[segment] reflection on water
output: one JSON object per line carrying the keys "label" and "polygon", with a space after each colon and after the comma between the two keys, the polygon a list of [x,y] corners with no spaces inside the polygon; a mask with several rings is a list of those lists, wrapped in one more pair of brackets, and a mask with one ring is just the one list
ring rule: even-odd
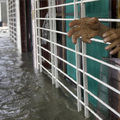
{"label": "reflection on water", "polygon": [[51,80],[44,74],[34,74],[33,68],[32,65],[32,55],[30,54],[23,54],[22,56],[18,54],[12,43],[11,44],[8,38],[0,38],[0,120],[83,120],[84,118],[82,113],[78,113],[75,104],[73,104],[73,99],[74,98],[69,95],[64,94],[62,90],[60,89],[55,89],[53,85],[52,87]]}

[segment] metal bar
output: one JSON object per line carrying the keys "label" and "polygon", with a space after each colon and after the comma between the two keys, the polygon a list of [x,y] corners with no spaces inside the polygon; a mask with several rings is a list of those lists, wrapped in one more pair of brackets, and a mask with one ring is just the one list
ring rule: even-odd
{"label": "metal bar", "polygon": [[[42,57],[42,51],[40,47],[39,49],[40,54],[39,52],[40,58],[39,57],[40,61],[40,64],[42,64],[42,60],[41,55]],[[41,31],[42,30],[38,29],[38,34],[37,32],[38,36],[41,36]],[[40,27],[41,24],[39,23],[42,21],[39,20],[37,21],[37,18],[36,20],[38,23],[38,27]],[[41,43],[41,39],[39,37],[39,41],[38,41],[40,46],[43,45]],[[40,15],[41,13],[40,12],[42,11],[35,11],[38,12],[38,15],[37,15],[40,19]],[[38,7],[37,8],[41,7],[40,6],[40,0],[38,0]],[[42,72],[42,67],[40,66],[39,70],[40,68],[40,72]],[[36,40],[37,40],[37,39],[36,38]]]}
{"label": "metal bar", "polygon": [[[83,90],[89,94],[102,104],[107,108],[117,115],[119,118],[120,116],[120,114],[115,110],[111,107],[105,103],[103,103],[105,102],[101,100],[91,92],[87,89],[85,89],[85,87],[77,83],[75,84],[78,84],[79,87],[83,89]],[[43,57],[41,58],[43,59],[48,62],[48,63],[52,65],[52,63],[51,63],[46,59]],[[41,46],[42,49],[50,53],[51,52],[46,49],[42,47]],[[54,68],[60,71],[61,70],[54,65],[53,66]],[[78,99],[76,100],[80,101],[82,100],[78,98],[78,95],[77,97]],[[53,55],[56,57],[57,57],[54,53]],[[72,82],[73,80],[69,77]],[[65,62],[65,61],[64,60],[64,62]],[[69,65],[70,65],[70,64],[69,63]],[[84,102],[84,104],[85,104],[85,103]],[[86,108],[86,105],[85,106]]]}
{"label": "metal bar", "polygon": [[[108,18],[110,19],[102,18],[98,18],[100,22],[120,22],[120,19],[112,19]],[[72,21],[76,19],[73,18],[51,18],[55,20],[68,21]],[[50,20],[50,18],[35,18],[37,19],[46,20]],[[76,18],[77,21],[79,18]]]}
{"label": "metal bar", "polygon": [[[55,82],[56,88],[59,88],[59,85],[57,81],[56,80],[57,78],[58,80],[58,70],[56,68],[58,68],[58,61],[56,57],[54,57],[54,64],[56,67],[55,68]],[[53,42],[56,43],[57,43],[57,36],[55,32],[53,34]],[[54,47],[54,51],[53,51],[56,56],[57,56],[57,47],[54,43],[53,45]],[[53,8],[53,18],[56,18],[56,8]],[[56,20],[53,20],[53,30],[56,30]],[[55,5],[55,0],[51,1],[53,2],[52,5]]]}
{"label": "metal bar", "polygon": [[[78,112],[82,110],[82,107],[80,102],[78,101],[81,100],[81,88],[77,85],[81,84],[81,79],[80,72],[78,70],[80,67],[80,61],[81,61],[80,57],[77,53],[77,51],[81,50],[80,49],[79,45],[79,41],[77,38],[77,45],[76,43],[75,48],[76,54],[75,52],[76,56],[76,66],[77,70],[76,68],[76,73],[77,87],[77,95],[78,99],[77,102]],[[78,4],[75,4],[76,1],[77,3],[77,0],[74,0],[74,19],[78,19]]]}
{"label": "metal bar", "polygon": [[36,32],[37,28],[36,30],[36,2],[31,0],[32,10],[32,34],[33,38],[32,42],[33,46],[33,58],[34,70],[37,74],[38,70],[37,69],[37,63],[38,65],[37,60],[37,48],[36,50],[37,45],[36,40],[37,42],[36,37],[37,36]]}
{"label": "metal bar", "polygon": [[[87,75],[86,77],[85,72],[87,72],[87,62],[85,56],[84,58],[84,54],[86,54],[86,43],[82,42],[82,50],[83,56],[82,57],[83,71],[83,83],[84,89],[88,89],[88,84]],[[87,106],[89,105],[88,97],[88,93],[84,90],[84,104],[85,102],[84,113],[85,117],[88,118],[89,116],[89,112],[86,107]],[[84,5],[83,0],[81,0],[81,18],[85,17],[85,3]]]}
{"label": "metal bar", "polygon": [[[51,8],[56,7],[60,7],[72,5],[81,3],[81,1],[77,1],[79,2],[73,2],[64,4],[56,5],[55,6],[51,5],[52,6],[39,8],[36,10],[42,10]],[[97,0],[83,0],[83,3],[90,2],[99,1]]]}
{"label": "metal bar", "polygon": [[104,22],[120,22],[120,19],[114,19],[106,18],[108,19],[103,18],[99,18],[99,21]]}
{"label": "metal bar", "polygon": [[[45,61],[52,66],[52,68],[51,72],[45,68],[42,64],[43,63],[38,62],[37,64],[42,67],[43,71],[44,70],[51,76],[53,85],[54,84],[59,85],[66,89],[77,101],[78,105],[78,110],[79,112],[82,108],[82,104],[84,107],[84,113],[86,118],[90,117],[89,116],[89,112],[91,112],[94,116],[100,120],[102,120],[102,119],[94,110],[89,107],[88,100],[88,94],[95,98],[95,99],[103,105],[108,109],[119,117],[120,117],[120,113],[119,113],[110,106],[103,101],[91,92],[88,89],[87,77],[89,77],[113,91],[119,95],[120,95],[120,91],[117,89],[99,79],[92,75],[87,72],[87,67],[86,60],[89,59],[90,59],[97,62],[101,64],[109,67],[116,70],[120,71],[120,68],[118,67],[103,61],[95,58],[91,56],[86,54],[86,44],[84,43],[82,43],[82,51],[83,52],[79,51],[79,41],[75,46],[75,50],[72,49],[67,47],[68,46],[58,44],[57,42],[56,35],[58,33],[63,35],[67,35],[68,34],[64,31],[57,31],[56,28],[56,22],[57,20],[61,20],[62,22],[75,20],[76,19],[78,19],[78,9],[77,5],[81,3],[81,17],[85,17],[85,3],[88,2],[92,2],[96,0],[82,0],[80,1],[74,0],[74,2],[65,4],[55,5],[55,0],[49,0],[49,6],[40,8],[39,6],[36,10],[36,11],[40,11],[45,9],[49,9],[49,18],[40,18],[40,16],[37,17],[36,20],[49,20],[50,26],[50,28],[43,28],[38,25],[36,28],[36,30],[40,31],[41,30],[45,30],[50,32],[50,39],[51,40],[43,38],[39,33],[36,37],[38,39],[42,39],[42,40],[47,42],[50,43],[51,47],[51,49],[50,51],[39,44],[37,44],[37,47],[42,50],[46,52],[51,55],[51,61],[48,60],[39,53],[38,54],[39,59],[41,56],[41,60]],[[68,18],[70,19],[64,18],[56,18],[56,13],[55,9],[58,7],[61,7],[66,6],[69,5],[74,5],[74,20],[73,18]],[[76,57],[76,65],[71,64],[71,63],[66,60],[62,58],[57,55],[57,47],[61,47],[63,49],[68,50],[71,52],[75,53]],[[76,75],[77,81],[76,81],[66,73],[60,69],[58,67],[58,60],[59,60],[66,64],[71,66],[72,68],[76,69]],[[77,96],[71,91],[68,88],[68,87],[63,84],[58,78],[58,72],[65,76],[77,86],[77,91],[76,89],[77,95]],[[120,20],[112,19],[101,19],[101,18],[98,20],[105,22],[119,22]],[[105,44],[103,41],[98,39],[93,38],[90,40],[97,42],[102,43],[100,44]],[[84,83],[83,87],[80,82],[80,73],[83,74],[83,85]],[[81,100],[81,90],[85,91],[84,92],[84,101]],[[83,68],[80,67],[80,59],[82,56]],[[14,19],[14,18],[15,17],[11,18]],[[111,43],[106,43],[109,44]]]}
{"label": "metal bar", "polygon": [[[100,63],[102,63],[107,66],[120,71],[120,68],[111,64],[108,63],[101,60],[99,60],[91,56],[85,54],[84,55],[86,58],[87,58],[91,59]],[[58,31],[56,31],[48,29],[41,28],[39,29],[48,30],[49,31],[58,33],[66,35],[67,33],[62,32]],[[83,53],[78,52],[80,53],[77,54],[83,55],[83,54]],[[95,41],[96,40],[97,42],[97,39],[92,39]],[[106,44],[111,44],[109,43],[108,43]]]}
{"label": "metal bar", "polygon": [[[56,67],[57,70],[61,73],[68,78],[76,85],[77,85],[77,82],[72,78],[60,69]],[[41,58],[45,60],[43,61],[45,61],[51,65],[53,64],[45,58],[43,57]],[[55,67],[55,66],[54,65],[54,67]]]}
{"label": "metal bar", "polygon": [[[76,95],[75,95],[62,83],[57,79],[57,80],[61,86],[67,90],[76,100],[78,99]],[[97,119],[102,120],[102,118],[98,115],[90,108],[87,106],[85,107],[95,116],[97,117],[95,118],[99,118]],[[51,74],[43,65],[41,65],[44,70],[51,76],[52,76],[52,72]],[[85,105],[80,99],[79,101],[84,107]],[[43,59],[45,60],[44,56]]]}
{"label": "metal bar", "polygon": [[[120,95],[120,91],[118,90],[113,87],[101,81],[102,81],[97,78],[89,74],[89,73],[85,72],[85,75],[86,75],[94,80],[107,87],[108,88],[113,91]],[[73,65],[69,63],[67,61],[65,61],[63,59],[60,59],[62,61],[74,68],[77,69],[76,66]],[[82,69],[78,69],[79,70],[79,72],[82,72],[83,73],[83,70]],[[51,54],[47,49],[46,50],[43,48],[41,48],[48,52]],[[59,59],[59,58],[58,59]]]}
{"label": "metal bar", "polygon": [[[84,55],[85,57],[98,62],[105,65],[107,64],[108,67],[113,67],[111,68],[118,70],[116,69],[120,70],[120,68],[117,67],[103,61],[99,60],[87,55]],[[59,44],[53,42],[51,43],[58,45],[56,46],[62,47],[62,48],[70,51],[75,53],[75,52],[81,56],[83,56],[83,53],[79,52],[65,46],[63,46]],[[98,79],[95,77],[91,77],[89,73],[85,73],[85,74],[94,79],[96,79],[96,81],[102,83],[102,81]],[[40,37],[42,39],[48,42],[51,42],[49,40],[42,37]],[[119,90],[118,92],[117,90],[116,93],[120,94]],[[110,87],[109,89],[112,88],[114,87]],[[36,36],[38,37],[40,36]],[[98,80],[99,80],[100,81],[98,81]],[[105,83],[105,84],[106,84],[107,83]],[[107,87],[107,86],[106,85],[106,87]],[[111,90],[112,90],[113,89],[111,89]],[[115,91],[114,90],[114,92],[115,92]],[[103,83],[104,83],[104,82],[103,82]]]}
{"label": "metal bar", "polygon": [[49,73],[47,74],[49,74],[53,77],[54,77],[54,79],[56,79],[59,84],[66,90],[76,99],[77,99],[77,96],[71,91],[61,82],[57,79],[55,77],[55,76],[52,75],[54,74],[50,73],[42,64],[43,69]]}
{"label": "metal bar", "polygon": [[[33,47],[37,48],[37,22],[36,18],[38,14],[36,11],[36,10],[38,7],[38,0],[35,0],[35,46]],[[36,69],[38,70],[39,69],[38,62],[38,49],[34,51],[36,56]],[[37,71],[36,70],[36,72],[37,72]]]}
{"label": "metal bar", "polygon": [[[52,12],[53,14],[53,9],[51,8],[52,4],[52,0],[47,1],[49,2],[49,15],[50,21],[49,22],[50,26],[50,30],[53,30],[53,23],[52,19],[53,15]],[[55,70],[53,66],[54,62],[54,57],[51,53],[51,59],[52,66],[51,67],[53,76],[55,75]],[[52,42],[51,42],[50,46],[51,52],[52,54],[54,51],[54,45],[52,43]],[[50,31],[50,41],[52,41],[53,41],[54,37],[53,39],[53,33],[54,32]],[[54,77],[52,77],[52,84],[55,84],[55,80]]]}
{"label": "metal bar", "polygon": [[[64,35],[62,35],[62,45],[64,45],[65,47],[66,43],[66,36]],[[66,30],[66,25],[65,21],[62,21],[62,31],[65,32]],[[65,17],[65,6],[63,6],[62,9],[62,19],[66,18]],[[62,55],[63,59],[66,59],[66,53],[65,49],[62,49]],[[66,65],[67,64],[63,63],[62,67],[64,68],[62,68],[65,73],[66,71]],[[65,0],[62,0],[63,5],[65,2]],[[58,19],[59,19],[59,18],[58,17]]]}
{"label": "metal bar", "polygon": [[22,53],[21,40],[21,32],[20,19],[20,5],[19,0],[16,0],[16,29],[17,35],[16,33],[17,37],[16,35],[17,39],[17,47],[20,53]]}

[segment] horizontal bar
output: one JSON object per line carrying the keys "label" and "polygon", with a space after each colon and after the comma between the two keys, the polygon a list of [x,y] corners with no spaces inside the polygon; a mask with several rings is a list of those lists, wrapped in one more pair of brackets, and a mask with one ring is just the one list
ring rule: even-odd
{"label": "horizontal bar", "polygon": [[45,58],[42,56],[41,55],[42,60],[43,58],[44,60],[55,68],[56,67],[56,69],[68,78],[75,84],[77,85],[77,82],[75,80],[65,73],[60,69],[58,68],[49,61]]}
{"label": "horizontal bar", "polygon": [[[94,97],[95,99],[98,100],[99,102],[108,108],[109,109],[116,114],[116,115],[119,116],[119,113],[109,106],[110,106],[105,103],[100,99],[88,90],[90,90],[84,89],[84,87],[79,84],[79,87],[86,91],[87,93]],[[52,63],[43,57],[41,56],[43,60],[44,59],[45,61],[52,65]],[[61,70],[59,68],[56,68],[59,71],[60,70],[61,73]],[[62,72],[63,73],[63,75],[67,76],[64,74],[64,72]],[[55,65],[52,66],[55,67]],[[72,80],[72,81],[75,81],[75,80]],[[74,83],[77,84],[77,82]],[[70,79],[71,80],[71,78]],[[68,76],[68,75],[67,75]]]}
{"label": "horizontal bar", "polygon": [[[84,90],[98,101],[110,110],[114,113],[119,117],[120,117],[120,114],[115,110],[104,102],[96,96],[91,92],[83,87],[83,86],[79,84],[78,86]],[[41,56],[42,58],[43,59],[50,64],[55,68],[58,70],[58,68],[46,59],[45,58]],[[75,81],[74,79],[73,81]],[[70,78],[70,80],[71,80],[71,79]],[[77,83],[76,82],[76,84],[77,84]]]}
{"label": "horizontal bar", "polygon": [[[64,21],[68,21],[79,20],[81,18],[75,18],[77,19],[71,18],[35,18],[38,20],[57,20],[61,21],[59,20]],[[113,19],[107,18],[108,19],[104,18],[100,19],[102,18],[98,18],[100,22],[120,22],[120,19]]]}
{"label": "horizontal bar", "polygon": [[108,44],[112,44],[110,42],[104,43],[103,40],[102,40],[95,38],[91,38],[93,39],[89,39],[92,41],[101,43]]}
{"label": "horizontal bar", "polygon": [[45,30],[48,31],[57,33],[67,35],[67,33],[58,31],[57,30],[53,30],[40,27],[37,27],[37,29]]}
{"label": "horizontal bar", "polygon": [[[66,32],[56,31],[58,30],[53,30],[41,27],[37,27],[37,29],[39,29],[51,32],[55,32],[60,34],[67,35],[67,33]],[[93,38],[90,40],[93,41],[106,44],[111,44],[107,42],[108,43],[105,43],[101,40]],[[80,38],[81,38],[81,37],[80,36]]]}
{"label": "horizontal bar", "polygon": [[[85,57],[95,61],[100,63],[106,66],[114,69],[120,71],[120,67],[118,67],[108,63],[101,60],[95,58],[91,56],[87,55],[84,54]],[[78,54],[79,54],[79,53],[78,52]]]}
{"label": "horizontal bar", "polygon": [[84,90],[90,95],[93,97],[107,108],[117,115],[119,117],[120,117],[120,113],[119,113],[114,109],[108,105],[103,101],[91,92],[87,89],[85,89],[82,85],[78,84],[78,86]]}
{"label": "horizontal bar", "polygon": [[[41,47],[42,49],[51,54],[58,58],[60,60],[64,62],[72,67],[76,69],[76,66],[75,66],[67,61],[58,56],[56,56],[56,55],[52,53],[48,50],[43,47]],[[39,45],[39,47],[40,47],[40,46]]]}
{"label": "horizontal bar", "polygon": [[86,106],[87,109],[95,116],[100,120],[104,120],[97,114],[96,115],[96,111],[95,113],[92,109],[89,108],[91,107]]}
{"label": "horizontal bar", "polygon": [[[106,65],[106,66],[117,70],[120,71],[120,68],[118,67],[103,61],[95,58],[91,56],[84,54],[82,54],[82,53],[78,51],[76,53],[76,51],[69,48],[69,50],[82,56],[86,56],[85,57],[100,63]],[[52,42],[49,40],[52,44],[56,44],[57,45],[56,43]],[[45,40],[47,40],[42,38],[44,37],[40,37],[41,39]],[[67,47],[63,47],[66,49],[67,49]],[[62,48],[62,45],[58,45],[61,46]],[[54,31],[53,29],[52,31]],[[38,35],[37,37],[39,37]]]}
{"label": "horizontal bar", "polygon": [[99,21],[104,22],[120,22],[120,19],[114,19],[106,18],[108,19],[100,18],[99,17]]}
{"label": "horizontal bar", "polygon": [[54,77],[55,80],[56,79],[57,82],[69,93],[77,100],[84,106],[96,117],[100,120],[102,120],[102,118],[98,115],[90,108],[88,107],[90,106],[86,106],[84,102],[82,100],[78,99],[78,97],[72,92],[61,82],[57,79],[55,78],[55,76],[51,75],[53,74],[44,67],[44,66],[39,63],[39,65],[43,66],[42,67],[49,75]]}
{"label": "horizontal bar", "polygon": [[[115,92],[120,95],[120,91],[109,85],[105,83],[101,80],[100,80],[97,78],[93,76],[88,73],[85,72],[86,75],[98,82],[105,86],[111,90]],[[67,60],[62,59],[59,57],[55,55],[46,49],[42,47],[41,48],[50,54],[54,55],[56,57],[67,64],[76,69],[76,66],[73,65],[66,61]],[[82,69],[78,69],[79,71],[83,73],[83,70]],[[39,45],[39,47],[40,47],[40,46]]]}
{"label": "horizontal bar", "polygon": [[[42,10],[51,8],[60,7],[72,5],[76,4],[80,4],[81,2],[81,1],[77,1],[79,2],[74,2],[62,4],[57,5],[53,6],[46,7],[36,8],[36,12],[38,10]],[[83,1],[82,2],[83,3],[92,2],[97,1],[99,0],[85,0]]]}
{"label": "horizontal bar", "polygon": [[40,64],[44,70],[48,72],[54,79],[56,79],[57,82],[66,90],[76,99],[78,99],[76,95],[71,91],[61,82],[57,79],[56,78],[56,77],[52,75],[53,74],[49,72],[44,66]]}
{"label": "horizontal bar", "polygon": [[61,82],[57,79],[56,80],[63,88],[64,86],[64,90],[65,89],[76,99],[78,99],[78,97],[71,91]]}
{"label": "horizontal bar", "polygon": [[120,91],[118,90],[106,83],[101,80],[100,80],[92,75],[86,72],[85,73],[86,75],[96,81],[108,88],[113,91],[120,95]]}
{"label": "horizontal bar", "polygon": [[[71,18],[35,18],[38,20],[57,20],[61,21],[59,20],[64,21],[72,21],[76,19]],[[76,20],[80,19],[79,18],[77,19]]]}
{"label": "horizontal bar", "polygon": [[119,117],[120,117],[120,113],[119,113],[114,109],[108,105],[96,96],[88,90],[86,89],[84,90],[92,96],[98,101],[111,111]]}
{"label": "horizontal bar", "polygon": [[[88,73],[85,72],[86,75],[98,82],[110,89],[120,95],[120,91],[109,85],[103,82],[97,78],[93,76]],[[75,66],[64,60],[62,60],[62,61],[76,69],[76,66]],[[47,52],[49,52],[51,55],[52,53],[46,49],[42,47],[41,48]],[[83,73],[83,70],[82,69],[78,69],[79,71]],[[54,53],[53,55],[55,56]],[[59,58],[58,57],[58,59],[59,59]]]}

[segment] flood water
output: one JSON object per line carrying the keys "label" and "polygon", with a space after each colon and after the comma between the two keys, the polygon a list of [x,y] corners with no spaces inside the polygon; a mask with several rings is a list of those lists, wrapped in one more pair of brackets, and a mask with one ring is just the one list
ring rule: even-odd
{"label": "flood water", "polygon": [[0,38],[0,120],[84,120],[83,112],[79,113],[77,111],[76,102],[71,95],[67,94],[69,93],[64,93],[64,92],[61,88],[57,89],[51,83],[51,79],[44,74],[45,73],[39,74],[35,74],[33,69],[32,54],[30,53],[25,53],[22,55],[20,55],[16,48],[14,46],[9,40],[9,38]]}

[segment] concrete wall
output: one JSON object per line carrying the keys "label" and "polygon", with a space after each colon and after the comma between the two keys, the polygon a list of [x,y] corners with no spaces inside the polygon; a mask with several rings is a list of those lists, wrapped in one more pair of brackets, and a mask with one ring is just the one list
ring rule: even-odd
{"label": "concrete wall", "polygon": [[2,22],[7,23],[7,6],[6,2],[1,2],[1,14]]}

